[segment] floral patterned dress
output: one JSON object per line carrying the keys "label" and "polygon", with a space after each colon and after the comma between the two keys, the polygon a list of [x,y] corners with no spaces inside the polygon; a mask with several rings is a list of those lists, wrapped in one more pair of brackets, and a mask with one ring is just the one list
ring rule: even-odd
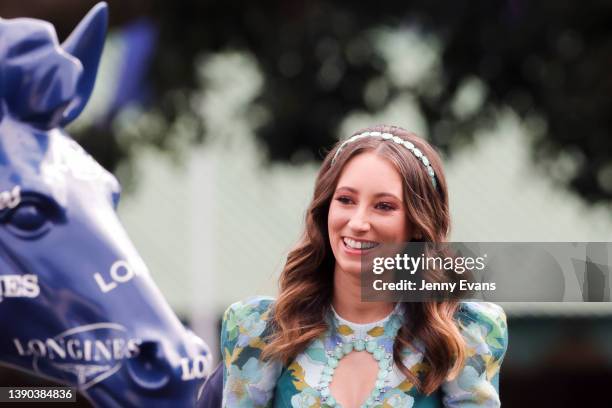
{"label": "floral patterned dress", "polygon": [[[357,324],[344,320],[332,310],[327,320],[328,328],[326,333],[314,341],[287,368],[278,362],[270,361],[264,362],[259,359],[268,331],[267,323],[270,318],[274,299],[258,297],[231,305],[224,314],[221,335],[221,344],[224,368],[223,407],[240,408],[262,407],[323,408],[338,406],[326,387],[333,373],[330,364],[343,356],[340,349],[348,344],[356,344],[355,349],[360,350],[367,346],[381,365],[377,383],[367,405],[375,408],[490,407],[499,407],[498,386],[498,373],[507,345],[507,327],[503,310],[495,304],[482,302],[462,302],[456,316],[458,326],[466,341],[468,349],[466,362],[461,372],[454,380],[446,382],[435,392],[427,396],[419,392],[416,388],[391,361],[387,373],[383,368],[385,356],[390,357],[395,336],[405,317],[400,303],[390,315],[379,321],[366,324]],[[428,369],[423,362],[423,348],[421,343],[415,342],[413,349],[403,349],[402,362],[414,373],[420,376]]]}

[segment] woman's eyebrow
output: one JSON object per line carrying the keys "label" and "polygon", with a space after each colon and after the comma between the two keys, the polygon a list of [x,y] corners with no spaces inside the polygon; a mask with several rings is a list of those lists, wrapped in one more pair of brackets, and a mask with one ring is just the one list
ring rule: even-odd
{"label": "woman's eyebrow", "polygon": [[341,186],[336,189],[336,192],[342,190],[347,190],[347,191],[352,193],[356,193],[359,192],[355,189],[351,187],[345,186]]}
{"label": "woman's eyebrow", "polygon": [[376,198],[383,197],[390,197],[395,199],[400,202],[404,201],[402,199],[391,193],[385,192],[381,192],[374,195]]}
{"label": "woman's eyebrow", "polygon": [[[399,201],[399,202],[403,202],[403,200],[395,195],[389,192],[379,192],[374,195],[375,198],[384,197],[391,197]],[[341,186],[336,189],[336,192],[343,190],[356,194],[359,192],[354,188],[347,186]]]}

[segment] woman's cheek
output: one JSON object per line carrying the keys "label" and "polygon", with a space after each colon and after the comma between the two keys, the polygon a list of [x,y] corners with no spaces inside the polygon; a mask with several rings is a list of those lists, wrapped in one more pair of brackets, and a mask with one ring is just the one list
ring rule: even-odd
{"label": "woman's cheek", "polygon": [[373,218],[371,223],[376,229],[380,239],[384,242],[388,241],[391,242],[396,242],[404,239],[405,233],[405,227],[401,226],[405,222],[403,217],[399,217],[395,215],[389,215],[385,216],[378,216]]}
{"label": "woman's cheek", "polygon": [[343,209],[337,205],[331,207],[329,214],[329,223],[330,227],[336,228],[340,228],[344,223],[348,222],[349,216],[347,210]]}

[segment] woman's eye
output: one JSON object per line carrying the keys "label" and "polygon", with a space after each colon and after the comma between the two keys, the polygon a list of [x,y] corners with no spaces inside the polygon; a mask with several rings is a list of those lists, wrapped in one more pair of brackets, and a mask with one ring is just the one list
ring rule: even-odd
{"label": "woman's eye", "polygon": [[395,206],[389,203],[384,202],[376,204],[378,205],[375,207],[384,211],[390,211],[395,209]]}
{"label": "woman's eye", "polygon": [[349,204],[353,201],[348,197],[344,196],[341,196],[336,199],[336,200],[343,204]]}

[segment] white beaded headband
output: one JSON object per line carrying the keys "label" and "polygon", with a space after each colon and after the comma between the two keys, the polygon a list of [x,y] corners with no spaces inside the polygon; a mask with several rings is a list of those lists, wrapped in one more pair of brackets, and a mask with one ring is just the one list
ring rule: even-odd
{"label": "white beaded headband", "polygon": [[392,134],[374,131],[372,132],[365,132],[351,137],[342,143],[337,150],[332,160],[331,165],[333,165],[336,159],[344,147],[348,144],[365,137],[380,137],[384,140],[388,140],[405,147],[422,163],[431,179],[435,189],[437,185],[434,171],[427,157],[412,143]]}

